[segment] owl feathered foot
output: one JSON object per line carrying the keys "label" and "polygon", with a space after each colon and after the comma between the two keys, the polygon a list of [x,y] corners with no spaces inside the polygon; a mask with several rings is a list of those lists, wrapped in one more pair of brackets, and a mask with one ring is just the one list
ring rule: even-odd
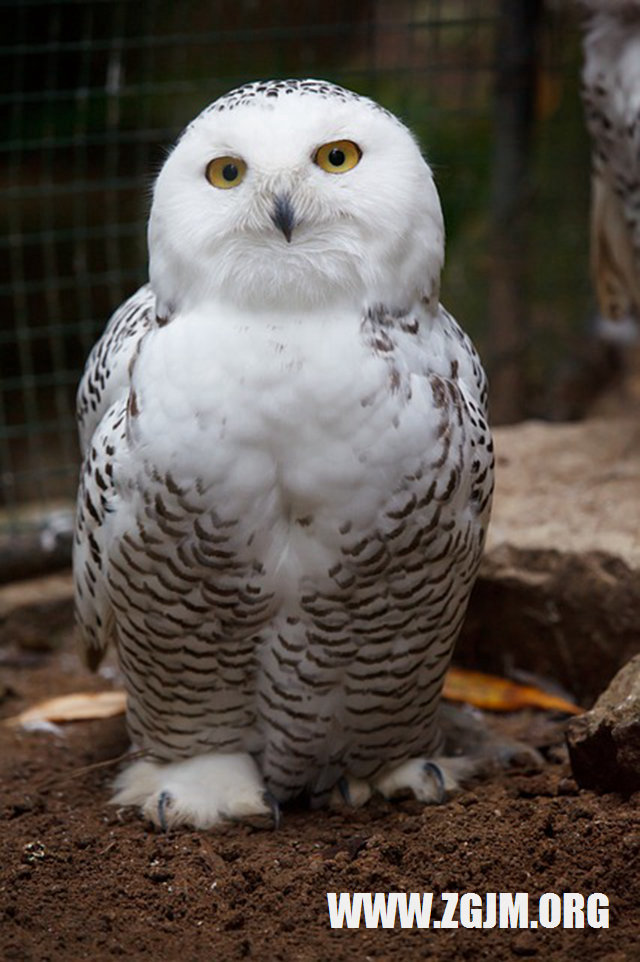
{"label": "owl feathered foot", "polygon": [[452,794],[460,789],[464,783],[476,773],[476,766],[473,759],[462,757],[451,757],[439,756],[433,759],[414,758],[404,762],[379,776],[374,780],[374,788],[387,799],[396,798],[409,792],[413,794],[417,800],[426,804],[442,804]]}
{"label": "owl feathered foot", "polygon": [[280,819],[279,804],[265,789],[258,767],[249,755],[240,753],[231,754],[211,753],[167,764],[149,761],[137,761],[126,768],[115,781],[116,793],[111,800],[116,805],[137,805],[148,819],[164,831],[186,824],[199,829],[207,829],[224,821],[245,820],[259,820],[260,824],[278,826]]}
{"label": "owl feathered foot", "polygon": [[409,793],[424,804],[441,804],[471,779],[515,764],[539,769],[544,761],[537,750],[526,744],[499,736],[489,730],[476,713],[444,704],[440,712],[440,721],[445,740],[444,753],[431,758],[417,757],[386,768],[369,782],[349,776],[342,776],[332,794],[330,801],[331,807],[359,807],[367,801],[373,792],[378,792],[389,800]]}
{"label": "owl feathered foot", "polygon": [[349,776],[343,776],[331,795],[330,806],[336,808],[344,806],[357,808],[366,803],[373,793],[377,792],[390,800],[406,794],[413,794],[415,798],[426,804],[442,804],[448,796],[459,789],[463,783],[475,773],[473,761],[465,758],[440,757],[429,759],[418,757],[389,768],[369,782]]}

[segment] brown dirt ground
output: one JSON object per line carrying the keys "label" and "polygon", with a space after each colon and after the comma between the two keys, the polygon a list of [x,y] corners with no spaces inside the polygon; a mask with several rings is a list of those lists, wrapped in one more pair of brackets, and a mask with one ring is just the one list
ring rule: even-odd
{"label": "brown dirt ground", "polygon": [[[412,799],[391,804],[377,798],[360,811],[310,812],[302,807],[285,809],[282,827],[272,832],[235,824],[208,833],[181,831],[164,834],[151,830],[132,809],[119,810],[106,804],[114,766],[83,769],[122,754],[128,747],[122,718],[66,725],[63,736],[0,729],[0,959],[4,962],[69,962],[120,958],[195,961],[258,958],[280,960],[493,960],[521,958],[623,962],[640,959],[640,792],[629,798],[578,791],[571,778],[562,744],[562,725],[542,713],[519,713],[498,722],[502,729],[525,736],[542,748],[548,760],[543,772],[509,772],[476,784],[443,806],[423,808]],[[328,919],[326,891],[406,891],[461,892],[524,891],[537,898],[542,892],[603,892],[609,896],[611,908],[609,929],[565,929],[331,930]],[[79,662],[69,633],[54,654],[1,649],[0,711],[5,717],[46,695],[111,686],[108,678],[88,676]]]}

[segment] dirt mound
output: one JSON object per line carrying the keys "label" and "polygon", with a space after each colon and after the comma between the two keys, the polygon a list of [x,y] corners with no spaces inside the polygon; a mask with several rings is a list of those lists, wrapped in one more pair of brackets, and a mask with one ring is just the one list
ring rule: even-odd
{"label": "dirt mound", "polygon": [[[561,725],[540,713],[521,713],[500,720],[507,733],[526,737],[544,751],[548,761],[542,773],[507,773],[473,786],[443,806],[424,808],[410,800],[390,804],[376,798],[362,810],[336,813],[287,808],[281,829],[270,833],[235,824],[210,833],[177,832],[164,835],[150,830],[132,810],[120,811],[106,804],[114,766],[86,768],[127,751],[123,719],[67,725],[62,736],[0,729],[1,832],[0,837],[0,957],[7,962],[70,962],[119,958],[193,962],[230,959],[321,960],[375,959],[490,960],[525,958],[619,962],[640,958],[640,872],[640,792],[628,799],[578,790],[569,776]],[[466,929],[331,929],[326,892],[434,892],[433,918],[442,916],[441,892],[529,892],[532,919],[541,893],[606,893],[611,903],[609,928]],[[69,639],[54,654],[5,652],[3,713],[8,716],[43,695],[111,685],[107,678],[87,679]]]}

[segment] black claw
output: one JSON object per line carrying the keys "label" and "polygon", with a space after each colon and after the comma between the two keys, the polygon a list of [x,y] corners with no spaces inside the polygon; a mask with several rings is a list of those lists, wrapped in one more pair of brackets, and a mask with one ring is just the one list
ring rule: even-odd
{"label": "black claw", "polygon": [[344,803],[349,807],[354,807],[349,788],[348,779],[343,775],[338,779],[337,786]]}
{"label": "black claw", "polygon": [[444,802],[446,798],[446,792],[444,776],[441,768],[434,762],[426,761],[422,769],[427,773],[433,776],[437,784],[439,791],[437,799],[437,804],[440,804]]}
{"label": "black claw", "polygon": [[165,790],[159,795],[157,808],[159,821],[161,829],[165,832],[169,831],[166,818],[166,811],[167,805],[172,801],[171,793]]}
{"label": "black claw", "polygon": [[262,797],[271,810],[274,826],[274,830],[276,830],[280,827],[281,821],[281,814],[280,805],[277,799],[269,790],[265,790]]}

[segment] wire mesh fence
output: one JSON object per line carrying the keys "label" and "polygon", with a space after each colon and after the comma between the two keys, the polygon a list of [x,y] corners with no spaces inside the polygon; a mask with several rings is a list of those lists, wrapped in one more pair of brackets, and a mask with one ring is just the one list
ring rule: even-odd
{"label": "wire mesh fence", "polygon": [[[502,197],[507,195],[509,130],[500,152],[498,134],[514,121],[500,114],[500,73],[528,86],[529,112],[524,131],[514,130],[511,145],[525,160],[516,180],[517,214],[523,229],[516,297],[508,303],[508,325],[520,331],[514,347],[524,394],[518,415],[553,414],[548,386],[582,332],[589,313],[587,242],[589,154],[578,95],[579,31],[572,14],[529,0],[511,4],[497,0],[354,0],[348,5],[329,0],[243,0],[234,4],[148,0],[21,0],[0,4],[4,24],[2,54],[6,83],[0,100],[5,138],[0,147],[0,171],[5,199],[0,282],[0,503],[2,530],[13,546],[20,532],[45,529],[49,546],[66,530],[79,465],[73,412],[75,391],[85,357],[111,312],[146,276],[145,226],[153,177],[177,133],[205,104],[235,85],[261,77],[321,76],[370,95],[398,114],[414,129],[436,173],[449,230],[443,299],[479,343],[489,367],[498,370],[512,348],[496,339],[495,278],[505,271],[490,243]],[[524,9],[532,32],[525,80],[517,65],[523,53],[505,44],[504,19],[508,7]],[[507,207],[503,226],[508,238],[512,211]]]}

